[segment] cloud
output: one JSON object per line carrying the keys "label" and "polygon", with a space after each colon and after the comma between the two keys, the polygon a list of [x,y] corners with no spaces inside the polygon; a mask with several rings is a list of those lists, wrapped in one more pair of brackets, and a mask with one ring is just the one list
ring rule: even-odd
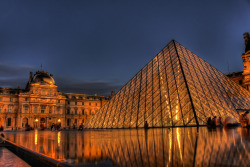
{"label": "cloud", "polygon": [[9,78],[11,77],[5,78],[0,77],[0,87],[15,88],[17,88],[19,86],[20,88],[24,88],[25,87],[28,80],[26,79],[28,78],[22,77],[15,77]]}
{"label": "cloud", "polygon": [[[116,81],[85,81],[75,78],[57,77],[55,76],[54,78],[59,91],[67,93],[92,94],[90,95],[92,95],[96,94],[105,96],[109,96],[111,91],[111,90],[115,90],[116,92],[123,86]],[[18,86],[23,89],[24,89],[28,81],[29,77],[29,72],[31,71],[35,71],[33,67],[31,66],[11,66],[0,63],[0,87],[15,88]]]}
{"label": "cloud", "polygon": [[0,87],[17,88],[15,87],[19,86],[22,88],[24,88],[27,82],[28,82],[29,72],[34,70],[35,69],[31,66],[23,65],[19,66],[15,66],[7,65],[3,63],[0,63]]}
{"label": "cloud", "polygon": [[19,66],[12,66],[1,63],[0,64],[0,76],[3,77],[12,77],[14,76],[27,75],[28,77],[29,71],[33,71],[34,69],[34,67],[25,65]]}
{"label": "cloud", "polygon": [[122,86],[122,85],[114,81],[83,81],[75,79],[63,78],[55,78],[56,83],[59,91],[67,93],[77,93],[82,94],[80,93],[87,94],[96,94],[105,96],[109,96],[111,91],[111,90],[115,90],[117,92]]}

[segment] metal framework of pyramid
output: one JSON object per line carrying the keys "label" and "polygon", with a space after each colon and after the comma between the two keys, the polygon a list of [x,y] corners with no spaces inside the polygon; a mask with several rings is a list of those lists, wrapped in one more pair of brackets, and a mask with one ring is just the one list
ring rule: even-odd
{"label": "metal framework of pyramid", "polygon": [[208,118],[215,116],[224,118],[230,116],[238,120],[239,115],[236,109],[250,109],[250,93],[239,85],[199,57],[175,41],[172,41],[145,66],[124,86],[120,89],[114,97],[107,103],[85,124],[85,128],[135,128],[144,127],[145,120],[150,127],[165,127],[188,126],[194,126],[205,125]]}

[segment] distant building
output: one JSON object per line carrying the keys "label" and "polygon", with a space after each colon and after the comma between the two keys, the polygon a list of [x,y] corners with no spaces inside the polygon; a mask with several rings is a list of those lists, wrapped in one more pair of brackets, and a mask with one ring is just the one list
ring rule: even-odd
{"label": "distant building", "polygon": [[41,71],[37,71],[34,75],[30,72],[29,80],[25,89],[15,88],[17,89],[9,88],[0,88],[0,127],[3,126],[5,130],[18,129],[24,128],[28,125],[34,128],[49,128],[52,124],[59,125],[59,124],[64,128],[76,128],[83,124],[103,106],[109,99],[108,97],[94,95],[67,93],[58,92],[57,87],[54,80],[52,75],[47,72]]}

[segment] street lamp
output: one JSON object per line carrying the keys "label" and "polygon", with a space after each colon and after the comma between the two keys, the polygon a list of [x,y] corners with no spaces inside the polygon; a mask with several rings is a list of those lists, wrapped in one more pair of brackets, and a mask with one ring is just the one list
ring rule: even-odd
{"label": "street lamp", "polygon": [[37,126],[38,120],[36,117],[35,122],[35,128],[37,128],[38,124]]}
{"label": "street lamp", "polygon": [[58,120],[59,124],[61,121],[59,118]]}

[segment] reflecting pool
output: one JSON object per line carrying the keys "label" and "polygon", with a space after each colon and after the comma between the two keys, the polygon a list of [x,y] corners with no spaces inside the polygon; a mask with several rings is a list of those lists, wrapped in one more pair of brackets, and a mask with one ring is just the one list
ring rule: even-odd
{"label": "reflecting pool", "polygon": [[15,132],[5,132],[6,138],[15,143],[60,161],[64,161],[73,165],[90,164],[88,163],[99,164],[105,164],[109,166],[197,166],[250,166],[250,130],[244,128],[228,129],[222,129],[210,130],[205,127],[196,128],[196,127],[189,128],[153,129],[146,130],[142,129],[124,130],[101,130],[78,132],[80,131],[63,131],[59,132],[43,131]]}

